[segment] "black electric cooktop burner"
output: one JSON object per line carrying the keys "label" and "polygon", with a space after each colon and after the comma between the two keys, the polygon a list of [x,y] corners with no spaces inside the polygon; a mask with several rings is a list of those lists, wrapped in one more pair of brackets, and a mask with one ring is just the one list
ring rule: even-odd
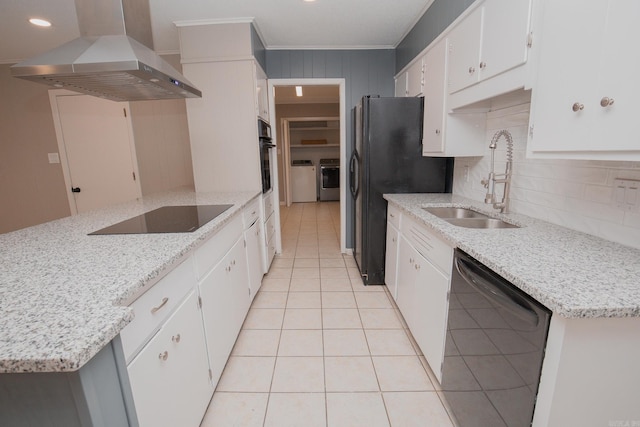
{"label": "black electric cooktop burner", "polygon": [[165,206],[115,224],[91,233],[88,235],[129,234],[174,233],[193,232],[218,216],[234,205],[187,205],[185,206]]}

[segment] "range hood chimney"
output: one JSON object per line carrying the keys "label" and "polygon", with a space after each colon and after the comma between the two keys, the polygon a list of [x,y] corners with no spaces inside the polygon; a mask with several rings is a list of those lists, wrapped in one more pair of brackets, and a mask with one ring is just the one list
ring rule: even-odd
{"label": "range hood chimney", "polygon": [[148,0],[75,0],[76,10],[81,37],[52,50],[12,66],[11,73],[16,77],[115,101],[130,101],[202,97],[202,93],[174,68],[154,52]]}

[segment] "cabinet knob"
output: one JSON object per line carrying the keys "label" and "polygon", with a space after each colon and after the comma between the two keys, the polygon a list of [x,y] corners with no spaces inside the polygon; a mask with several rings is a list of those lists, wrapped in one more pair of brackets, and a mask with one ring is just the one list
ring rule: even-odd
{"label": "cabinet knob", "polygon": [[410,265],[411,264],[415,263],[414,262],[414,261],[411,257],[409,260]]}
{"label": "cabinet knob", "polygon": [[439,130],[441,129],[436,129],[435,132],[436,135],[439,135],[441,131]]}
{"label": "cabinet knob", "polygon": [[159,354],[159,360],[164,361],[166,361],[168,358],[168,351],[165,351]]}
{"label": "cabinet knob", "polygon": [[396,242],[396,238],[394,237],[392,238],[392,242],[396,243],[394,242]]}
{"label": "cabinet knob", "polygon": [[580,111],[584,109],[584,105],[581,103],[577,102],[572,105],[572,111],[576,112]]}
{"label": "cabinet knob", "polygon": [[484,69],[486,66],[487,65],[486,62],[481,62],[479,65],[480,69]]}
{"label": "cabinet knob", "polygon": [[475,71],[475,67],[469,67],[468,72],[470,75],[474,73]]}
{"label": "cabinet knob", "polygon": [[181,335],[179,334],[172,336],[171,341],[172,339],[172,342],[176,343],[176,344],[180,342],[181,338]]}
{"label": "cabinet knob", "polygon": [[612,98],[607,97],[603,97],[600,102],[600,104],[602,107],[606,107],[610,106],[614,104],[614,99]]}

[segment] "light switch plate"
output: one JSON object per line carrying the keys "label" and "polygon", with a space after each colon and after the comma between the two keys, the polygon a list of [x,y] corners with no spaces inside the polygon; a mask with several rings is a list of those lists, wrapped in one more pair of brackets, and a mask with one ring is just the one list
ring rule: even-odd
{"label": "light switch plate", "polygon": [[56,151],[56,153],[48,153],[48,160],[50,164],[55,164],[60,163],[60,160],[59,155]]}
{"label": "light switch plate", "polygon": [[616,178],[614,181],[613,202],[620,208],[626,210],[635,210],[640,204],[640,180],[624,179]]}

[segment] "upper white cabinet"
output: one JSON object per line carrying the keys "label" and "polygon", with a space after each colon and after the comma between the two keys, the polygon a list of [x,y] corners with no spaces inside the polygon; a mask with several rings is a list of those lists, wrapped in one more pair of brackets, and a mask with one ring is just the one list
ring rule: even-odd
{"label": "upper white cabinet", "polygon": [[447,79],[447,39],[443,38],[434,45],[424,56],[424,98],[423,145],[423,155],[435,157],[474,156],[483,156],[486,113],[447,113],[446,83]]}
{"label": "upper white cabinet", "polygon": [[202,91],[202,98],[187,99],[186,103],[195,187],[196,191],[260,191],[262,187],[258,139],[257,116],[268,115],[266,81],[263,73],[252,54],[251,43],[251,23],[222,24],[212,23],[204,23],[179,26],[183,74]]}
{"label": "upper white cabinet", "polygon": [[403,72],[396,77],[395,82],[395,96],[398,97],[403,97],[407,96],[407,78],[408,74],[407,72]]}
{"label": "upper white cabinet", "polygon": [[548,1],[543,2],[536,31],[540,36],[535,45],[537,56],[537,80],[533,85],[528,147],[528,156],[533,157],[632,160],[640,160],[640,146],[636,135],[635,122],[640,113],[640,103],[635,101],[640,97],[640,80],[637,76],[640,57],[637,53],[637,42],[640,38],[640,27],[637,22],[640,12],[640,2],[633,0],[596,0],[588,2],[578,0]]}
{"label": "upper white cabinet", "polygon": [[423,93],[423,89],[425,81],[424,56],[423,58],[419,58],[411,65],[407,71],[407,96],[412,97],[421,96]]}
{"label": "upper white cabinet", "polygon": [[269,102],[268,93],[267,78],[266,74],[262,68],[256,63],[254,65],[256,69],[256,100],[257,116],[268,122],[269,120]]}
{"label": "upper white cabinet", "polygon": [[449,60],[449,93],[454,93],[472,85],[495,76],[525,63],[527,59],[530,28],[531,0],[486,0],[477,7],[448,34],[450,51]]}

